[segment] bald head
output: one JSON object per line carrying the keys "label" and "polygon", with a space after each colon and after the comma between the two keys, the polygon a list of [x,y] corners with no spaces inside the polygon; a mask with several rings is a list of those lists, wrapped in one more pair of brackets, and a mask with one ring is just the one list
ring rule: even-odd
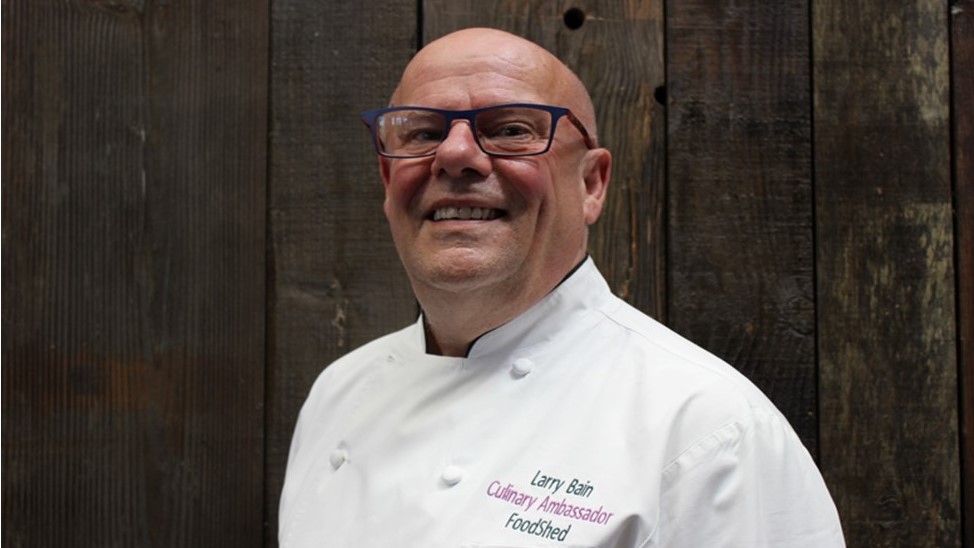
{"label": "bald head", "polygon": [[530,102],[567,107],[581,120],[595,140],[597,132],[594,109],[590,96],[578,76],[550,52],[530,41],[500,30],[483,28],[470,28],[457,31],[435,40],[420,50],[408,65],[390,102],[394,106],[406,105],[423,106],[416,98],[423,97],[425,101],[436,100],[439,106],[451,105],[450,108],[477,108],[505,102]]}

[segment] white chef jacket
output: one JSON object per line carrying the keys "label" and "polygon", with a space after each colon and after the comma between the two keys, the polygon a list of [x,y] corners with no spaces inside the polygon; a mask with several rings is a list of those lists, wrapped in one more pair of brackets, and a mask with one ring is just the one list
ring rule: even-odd
{"label": "white chef jacket", "polygon": [[280,508],[279,539],[282,547],[392,548],[523,547],[844,547],[839,518],[818,469],[790,426],[773,404],[739,372],[614,296],[590,258],[575,273],[526,313],[477,339],[466,358],[426,355],[422,321],[365,345],[335,362],[319,376],[303,408],[294,434]]}

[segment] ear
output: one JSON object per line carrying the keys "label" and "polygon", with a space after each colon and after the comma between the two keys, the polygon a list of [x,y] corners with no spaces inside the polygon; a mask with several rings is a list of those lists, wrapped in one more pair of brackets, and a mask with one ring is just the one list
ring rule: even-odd
{"label": "ear", "polygon": [[611,177],[611,169],[612,159],[611,154],[607,149],[600,148],[587,151],[582,163],[582,175],[585,187],[585,196],[583,206],[584,218],[587,225],[593,225],[599,217],[601,213],[606,195],[606,191]]}
{"label": "ear", "polygon": [[388,188],[389,184],[390,176],[390,170],[389,159],[382,156],[378,156],[379,168],[379,173],[385,187]]}
{"label": "ear", "polygon": [[388,219],[391,205],[390,202],[390,192],[391,164],[390,159],[379,155],[378,160],[379,173],[383,183],[384,194],[383,203],[383,211],[386,218]]}

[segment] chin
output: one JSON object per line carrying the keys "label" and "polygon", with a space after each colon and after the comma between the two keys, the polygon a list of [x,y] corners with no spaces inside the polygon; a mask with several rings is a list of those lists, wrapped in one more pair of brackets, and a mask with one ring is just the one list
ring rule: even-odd
{"label": "chin", "polygon": [[445,291],[456,292],[470,291],[482,287],[496,283],[512,275],[514,269],[501,257],[494,257],[478,253],[465,252],[467,253],[449,253],[418,265],[411,272],[413,278],[430,287]]}

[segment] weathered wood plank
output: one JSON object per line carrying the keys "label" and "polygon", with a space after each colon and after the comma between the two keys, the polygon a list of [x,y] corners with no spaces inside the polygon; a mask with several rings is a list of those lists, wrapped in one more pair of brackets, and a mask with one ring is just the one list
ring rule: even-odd
{"label": "weathered wood plank", "polygon": [[817,440],[811,163],[810,76],[808,53],[808,3],[804,0],[727,2],[695,0],[667,3],[667,65],[669,96],[668,128],[669,312],[671,326],[740,369],[771,397],[788,418],[812,454],[816,453]]}
{"label": "weathered wood plank", "polygon": [[647,0],[559,2],[530,1],[510,2],[483,2],[471,0],[426,0],[425,4],[423,36],[428,41],[460,28],[482,26],[502,29],[525,37],[547,48],[573,69],[587,86],[596,106],[600,143],[613,151],[613,175],[603,216],[593,228],[590,239],[591,252],[615,292],[649,314],[662,318],[665,311],[664,238],[664,107],[654,99],[656,88],[663,86],[663,19],[661,3]]}
{"label": "weathered wood plank", "polygon": [[272,2],[272,33],[270,175],[269,349],[268,353],[266,501],[266,546],[276,546],[277,510],[291,436],[301,406],[316,376],[332,361],[365,342],[415,321],[417,308],[391,240],[382,210],[383,190],[371,142],[358,116],[359,112],[386,105],[399,76],[417,46],[416,3],[411,0],[371,1],[367,10],[357,3],[283,1]]}
{"label": "weathered wood plank", "polygon": [[261,494],[264,300],[264,255],[267,20],[252,15],[267,11],[267,1],[183,3],[17,0],[4,3],[3,24],[3,202],[3,546],[259,546],[263,505]]}
{"label": "weathered wood plank", "polygon": [[948,11],[937,2],[822,1],[813,4],[817,273],[821,411],[821,465],[842,516],[849,546],[960,546],[961,539],[957,414],[957,372],[949,118]]}
{"label": "weathered wood plank", "polygon": [[955,208],[958,294],[959,343],[961,383],[962,466],[964,513],[964,546],[974,546],[974,69],[974,0],[957,0],[952,3],[951,31],[952,87],[953,106],[952,111]]}

